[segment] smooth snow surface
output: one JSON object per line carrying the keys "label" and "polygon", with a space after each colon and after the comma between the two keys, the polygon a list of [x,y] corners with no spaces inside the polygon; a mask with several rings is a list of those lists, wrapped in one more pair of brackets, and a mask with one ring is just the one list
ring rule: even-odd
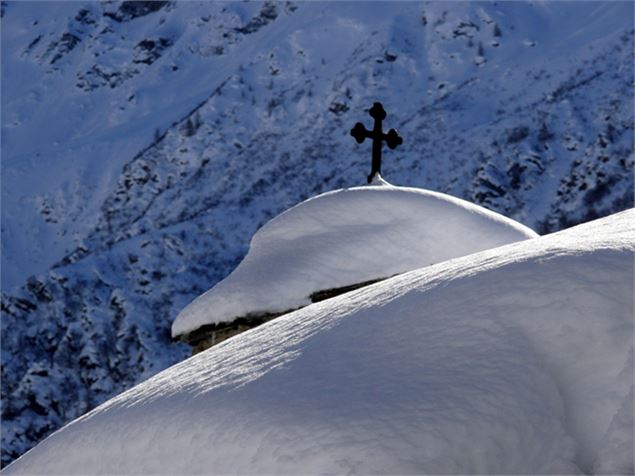
{"label": "smooth snow surface", "polygon": [[635,249],[635,211],[631,210],[564,231],[422,268],[357,291],[301,309],[224,342],[165,371],[108,402],[60,430],[8,467],[5,474],[62,473],[213,473],[292,474],[323,473],[522,473],[633,472],[633,253]]}
{"label": "smooth snow surface", "polygon": [[340,190],[323,194],[301,203],[268,222],[253,237],[247,256],[229,276],[193,302],[181,312],[173,324],[172,333],[176,336],[192,331],[205,324],[229,321],[251,313],[280,312],[305,306],[311,302],[309,296],[315,292],[389,277],[393,275],[475,252],[538,236],[534,231],[503,216],[462,200],[447,195],[414,188],[393,187],[381,179],[375,185]]}

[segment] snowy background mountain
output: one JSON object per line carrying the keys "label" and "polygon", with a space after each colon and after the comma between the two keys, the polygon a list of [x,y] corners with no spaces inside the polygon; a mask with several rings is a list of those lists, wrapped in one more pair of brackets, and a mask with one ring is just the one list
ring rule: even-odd
{"label": "snowy background mountain", "polygon": [[305,198],[324,191],[363,183],[369,170],[369,147],[357,145],[347,133],[374,101],[381,100],[389,113],[385,126],[398,128],[405,144],[385,154],[383,173],[391,183],[441,191],[483,205],[545,234],[633,206],[633,3],[414,3],[2,2],[2,462],[8,463],[64,423],[187,356],[190,348],[170,341],[170,326],[176,315],[192,299],[228,274],[245,254],[250,237],[265,221]]}

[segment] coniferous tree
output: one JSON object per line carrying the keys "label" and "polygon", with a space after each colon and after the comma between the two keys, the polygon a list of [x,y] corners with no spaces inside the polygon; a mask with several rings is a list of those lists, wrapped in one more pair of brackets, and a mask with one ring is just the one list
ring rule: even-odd
{"label": "coniferous tree", "polygon": [[541,142],[545,142],[553,137],[553,135],[549,130],[545,122],[544,121],[539,131],[538,138]]}
{"label": "coniferous tree", "polygon": [[202,124],[202,121],[199,112],[197,111],[194,116],[194,120],[193,123],[195,131],[199,131],[198,130]]}
{"label": "coniferous tree", "polygon": [[184,125],[182,129],[182,133],[185,137],[189,137],[193,136],[196,132],[196,129],[192,120],[189,116],[188,118]]}

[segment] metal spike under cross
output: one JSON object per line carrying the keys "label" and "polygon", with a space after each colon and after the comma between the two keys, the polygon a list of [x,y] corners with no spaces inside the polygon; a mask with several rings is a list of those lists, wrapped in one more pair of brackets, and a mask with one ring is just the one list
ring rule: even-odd
{"label": "metal spike under cross", "polygon": [[368,131],[360,121],[351,129],[350,133],[360,145],[367,137],[373,140],[372,153],[372,167],[370,175],[368,177],[368,183],[372,182],[376,175],[381,176],[381,157],[382,141],[385,141],[390,149],[394,149],[404,141],[400,137],[395,129],[390,129],[386,135],[382,131],[382,122],[386,117],[386,113],[381,103],[375,102],[368,112],[375,120],[374,126],[372,131]]}

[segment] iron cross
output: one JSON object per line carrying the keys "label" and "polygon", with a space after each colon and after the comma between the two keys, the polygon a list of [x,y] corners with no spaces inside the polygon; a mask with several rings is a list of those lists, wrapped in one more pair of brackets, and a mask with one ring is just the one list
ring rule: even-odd
{"label": "iron cross", "polygon": [[358,122],[350,132],[351,136],[355,138],[357,142],[361,144],[367,137],[373,140],[372,155],[372,167],[370,175],[368,177],[368,183],[371,183],[376,174],[381,175],[381,157],[382,141],[385,141],[390,149],[394,149],[404,141],[400,137],[395,129],[390,129],[386,135],[382,131],[382,122],[386,117],[386,113],[381,103],[375,102],[369,112],[370,116],[375,119],[373,131],[368,131],[362,123]]}

